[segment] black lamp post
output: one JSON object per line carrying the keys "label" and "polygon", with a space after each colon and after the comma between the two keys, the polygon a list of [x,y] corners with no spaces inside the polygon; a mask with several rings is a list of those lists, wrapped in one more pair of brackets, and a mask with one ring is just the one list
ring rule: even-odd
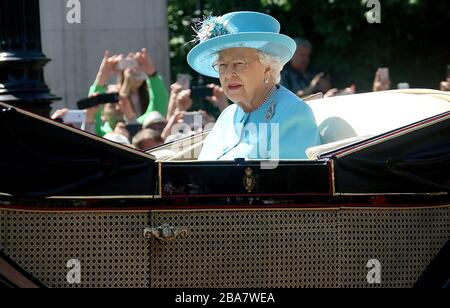
{"label": "black lamp post", "polygon": [[41,40],[39,0],[0,0],[0,101],[47,117],[50,113],[52,101],[59,100],[59,98],[50,93],[50,89],[46,84],[44,79],[43,68],[50,60],[42,53]]}

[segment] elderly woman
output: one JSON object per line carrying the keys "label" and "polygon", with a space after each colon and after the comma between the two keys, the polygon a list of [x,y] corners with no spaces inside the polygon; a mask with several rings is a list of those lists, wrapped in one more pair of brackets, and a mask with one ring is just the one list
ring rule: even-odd
{"label": "elderly woman", "polygon": [[192,68],[201,74],[212,77],[219,78],[226,95],[233,103],[221,115],[213,129],[205,141],[199,160],[233,160],[239,158],[265,160],[306,159],[306,148],[319,145],[319,133],[312,110],[293,93],[279,85],[281,72],[285,64],[289,62],[296,50],[296,44],[292,39],[280,33],[280,23],[269,15],[253,12],[235,12],[219,17],[209,17],[199,24],[197,30],[199,44],[192,49],[188,56],[188,62]]}

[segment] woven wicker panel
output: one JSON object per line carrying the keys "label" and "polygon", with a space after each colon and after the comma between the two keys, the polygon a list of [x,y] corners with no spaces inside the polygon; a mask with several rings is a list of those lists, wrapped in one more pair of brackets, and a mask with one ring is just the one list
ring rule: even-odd
{"label": "woven wicker panel", "polygon": [[[166,212],[140,213],[31,213],[0,210],[0,248],[20,265],[50,287],[219,287],[368,287],[366,263],[371,259],[378,259],[382,265],[382,283],[374,286],[385,287],[411,287],[427,265],[450,237],[450,208],[434,209],[399,209],[307,210]],[[188,237],[167,243],[143,239],[143,229],[150,225],[157,227],[167,224],[175,228],[188,230]],[[66,264],[69,259],[79,259],[82,267],[82,285],[69,285],[66,280],[67,271]]]}
{"label": "woven wicker panel", "polygon": [[[418,279],[426,267],[450,238],[450,208],[430,209],[373,210],[344,210],[340,213],[341,229],[340,257],[341,287],[412,287]],[[381,276],[382,280],[381,284],[368,285],[367,276],[369,270],[366,266],[370,259],[377,259],[382,265]]]}
{"label": "woven wicker panel", "polygon": [[253,212],[249,211],[185,212],[152,213],[154,225],[169,224],[177,228],[190,230],[188,238],[171,243],[154,244],[152,256],[152,287],[215,287],[219,288],[264,287],[338,287],[338,210],[334,211],[265,211]]}
{"label": "woven wicker panel", "polygon": [[0,250],[2,251],[4,250],[4,246],[6,233],[6,212],[0,210]]}
{"label": "woven wicker panel", "polygon": [[[149,242],[143,238],[142,231],[148,223],[148,214],[106,214],[86,213],[46,214],[0,211],[1,220],[5,230],[2,240],[3,251],[27,271],[31,273],[49,287],[149,287],[149,255],[150,251]],[[70,269],[66,267],[67,262],[72,259],[80,260],[82,283],[79,285],[67,283],[67,274]]]}

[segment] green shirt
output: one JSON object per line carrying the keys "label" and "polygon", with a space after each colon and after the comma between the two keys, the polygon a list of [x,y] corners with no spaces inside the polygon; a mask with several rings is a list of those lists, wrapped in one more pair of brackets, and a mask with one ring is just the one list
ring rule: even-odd
{"label": "green shirt", "polygon": [[[146,112],[141,116],[137,119],[138,123],[143,124],[150,113],[155,111],[159,112],[162,116],[166,117],[168,110],[169,98],[169,94],[162,78],[159,74],[155,74],[157,75],[152,76],[147,79],[147,83],[149,92],[150,101]],[[95,120],[95,124],[96,134],[103,137],[107,133],[113,132],[112,128],[108,122],[102,123],[101,114],[102,116],[103,109],[102,108],[96,113]],[[89,92],[89,96],[95,93],[102,94],[107,93],[107,87],[98,85],[95,82],[90,88]]]}

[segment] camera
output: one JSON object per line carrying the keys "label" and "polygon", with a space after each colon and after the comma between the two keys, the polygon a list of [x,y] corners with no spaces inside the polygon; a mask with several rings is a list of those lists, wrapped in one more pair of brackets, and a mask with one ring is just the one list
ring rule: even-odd
{"label": "camera", "polygon": [[77,105],[80,110],[88,109],[100,105],[110,103],[118,103],[120,99],[119,93],[109,93],[107,94],[99,94],[99,95],[83,99],[77,102]]}

